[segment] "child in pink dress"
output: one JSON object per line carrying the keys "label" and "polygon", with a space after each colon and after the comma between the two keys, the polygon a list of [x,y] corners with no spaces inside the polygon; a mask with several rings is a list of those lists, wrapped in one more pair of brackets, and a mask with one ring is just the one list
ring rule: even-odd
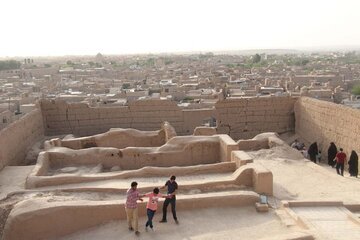
{"label": "child in pink dress", "polygon": [[146,223],[146,230],[147,230],[149,226],[153,231],[153,225],[152,220],[154,216],[157,209],[158,202],[159,198],[165,198],[168,196],[166,195],[159,194],[159,188],[154,188],[152,193],[148,193],[142,196],[147,197],[149,197],[149,200],[146,207],[147,208],[147,212],[148,220]]}

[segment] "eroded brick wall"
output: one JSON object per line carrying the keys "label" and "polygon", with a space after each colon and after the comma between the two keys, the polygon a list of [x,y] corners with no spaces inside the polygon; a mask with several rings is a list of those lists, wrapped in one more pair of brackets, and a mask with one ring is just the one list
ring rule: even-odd
{"label": "eroded brick wall", "polygon": [[177,106],[176,102],[163,100],[148,100],[132,102],[129,106],[119,107],[108,107],[92,108],[83,103],[69,104],[63,101],[56,101],[41,100],[41,106],[44,119],[46,135],[50,135],[67,134],[72,133],[79,136],[86,136],[101,133],[115,127],[126,128],[133,128],[141,130],[160,130],[162,122],[167,121],[174,127],[178,135],[187,135],[192,134],[195,128],[211,117],[216,117],[218,124],[218,133],[223,134],[229,134],[233,139],[251,138],[260,133],[265,132],[276,132],[280,133],[294,130],[294,118],[293,109],[295,98],[285,97],[270,97],[266,98],[238,99],[219,101],[213,109],[205,109],[183,110]]}
{"label": "eroded brick wall", "polygon": [[260,133],[265,132],[275,132],[282,133],[294,130],[294,114],[293,109],[296,98],[288,97],[270,97],[268,98],[259,98],[237,99],[228,99],[217,102],[215,106],[217,112],[218,132],[228,134],[234,139],[246,139],[251,138]]}
{"label": "eroded brick wall", "polygon": [[8,165],[22,165],[24,161],[27,151],[39,140],[44,136],[43,120],[40,109],[35,109],[18,120],[12,123],[5,128],[0,132],[0,169]]}
{"label": "eroded brick wall", "polygon": [[69,104],[63,101],[53,100],[55,101],[42,100],[40,104],[42,109],[45,126],[45,134],[51,136],[51,135],[66,134],[72,133],[78,136],[86,136],[105,132],[112,128],[133,128],[147,131],[160,129],[163,122],[168,121],[175,128],[178,133],[182,133],[183,121],[182,112],[175,102],[170,101],[152,100],[132,102],[129,106],[119,107],[104,107],[94,108],[90,107],[86,104],[80,103]]}
{"label": "eroded brick wall", "polygon": [[296,133],[307,142],[310,143],[315,141],[319,144],[325,160],[327,156],[327,152],[330,142],[334,142],[338,148],[343,148],[345,153],[349,156],[352,150],[355,150],[359,155],[360,151],[360,110],[354,109],[341,105],[322,101],[311,98],[302,97],[295,103]]}

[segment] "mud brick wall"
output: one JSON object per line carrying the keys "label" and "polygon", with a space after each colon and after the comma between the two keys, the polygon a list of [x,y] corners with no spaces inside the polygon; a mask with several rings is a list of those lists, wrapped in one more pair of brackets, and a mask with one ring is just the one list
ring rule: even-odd
{"label": "mud brick wall", "polygon": [[204,124],[204,120],[209,119],[209,117],[214,117],[216,113],[215,109],[196,109],[192,110],[183,110],[183,116],[184,120],[183,133],[185,135],[189,135],[193,134],[195,128]]}
{"label": "mud brick wall", "polygon": [[295,132],[306,142],[311,143],[316,141],[322,151],[323,159],[327,159],[327,152],[330,142],[334,142],[337,146],[339,150],[340,146],[349,157],[352,150],[355,150],[359,155],[360,151],[360,110],[333,103],[326,102],[311,98],[303,97],[298,99],[294,106],[296,122]]}
{"label": "mud brick wall", "polygon": [[268,98],[237,99],[220,101],[211,109],[183,110],[177,106],[176,102],[165,100],[146,100],[131,102],[129,106],[121,107],[108,107],[92,108],[85,104],[81,103],[68,104],[63,101],[54,101],[42,100],[40,104],[43,114],[46,135],[73,134],[80,136],[86,136],[101,133],[115,127],[126,128],[133,128],[141,130],[160,130],[162,122],[167,121],[174,127],[178,135],[191,135],[196,127],[202,125],[207,118],[214,117],[218,120],[218,134],[229,134],[233,139],[251,138],[260,133],[269,131],[281,133],[294,130],[294,121],[293,106],[296,99],[288,97],[272,97]]}
{"label": "mud brick wall", "polygon": [[237,99],[228,99],[217,102],[215,106],[217,115],[218,133],[222,133],[230,135],[234,139],[246,139],[251,138],[260,133],[265,132],[274,132],[281,133],[294,130],[294,114],[293,109],[296,98],[288,97],[271,97],[267,98],[259,98]]}
{"label": "mud brick wall", "polygon": [[69,104],[63,101],[53,100],[54,101],[42,100],[40,103],[43,115],[45,128],[45,134],[50,136],[55,135],[72,133],[78,136],[86,136],[105,132],[112,128],[132,128],[149,131],[152,130],[160,130],[162,122],[167,121],[175,128],[177,132],[182,132],[183,121],[182,112],[175,102],[170,101],[152,100],[132,102],[129,106],[119,107],[108,107],[92,108],[83,103],[75,103]]}
{"label": "mud brick wall", "polygon": [[44,123],[45,134],[50,136],[53,135],[67,134],[71,133],[80,136],[85,136],[107,131],[111,127],[117,127],[130,128],[129,124],[131,121],[131,117],[129,114],[129,110],[127,107],[121,108],[90,108],[87,104],[79,103],[68,104],[64,101],[56,100],[51,101],[45,100],[41,100],[40,104],[42,111]]}
{"label": "mud brick wall", "polygon": [[137,101],[129,103],[129,109],[131,117],[131,123],[130,127],[141,130],[160,130],[162,122],[168,121],[175,129],[177,133],[181,133],[183,130],[183,115],[181,110],[174,101],[154,100],[144,100],[142,101]]}
{"label": "mud brick wall", "polygon": [[4,167],[8,165],[22,165],[29,149],[38,141],[44,136],[43,120],[40,109],[35,109],[18,120],[12,123],[5,128],[0,132],[0,170]]}

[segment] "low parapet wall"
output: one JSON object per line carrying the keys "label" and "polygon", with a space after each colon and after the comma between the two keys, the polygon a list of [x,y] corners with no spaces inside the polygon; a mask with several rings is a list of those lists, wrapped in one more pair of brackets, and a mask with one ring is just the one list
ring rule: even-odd
{"label": "low parapet wall", "polygon": [[240,167],[234,172],[233,176],[235,177],[236,175],[235,181],[237,185],[243,185],[248,187],[252,187],[254,191],[260,194],[264,194],[270,196],[274,195],[273,194],[273,177],[272,172],[260,165],[255,163],[249,163]]}
{"label": "low parapet wall", "polygon": [[193,135],[197,135],[208,136],[216,135],[217,133],[216,128],[214,127],[196,127],[194,130],[194,131]]}
{"label": "low parapet wall", "polygon": [[[81,177],[80,176],[66,177],[62,174],[59,176],[50,176],[61,173],[67,173],[64,168],[73,167],[89,166],[98,168],[96,174],[103,174],[98,178],[104,178],[104,175],[111,178],[119,175],[108,173],[113,167],[118,169],[113,171],[139,169],[146,166],[162,167],[181,166],[190,166],[204,164],[211,164],[223,162],[231,162],[231,151],[237,149],[237,145],[231,138],[226,135],[215,135],[213,136],[184,136],[171,138],[167,143],[160,147],[130,147],[123,149],[99,147],[77,150],[67,148],[57,147],[52,148],[45,152],[40,152],[36,166],[28,179],[32,183],[28,186],[33,186],[35,179],[47,179],[43,182],[57,182],[55,179],[63,179],[67,182],[71,179],[76,182],[86,174],[84,171]],[[98,179],[95,176],[91,177],[85,177],[82,179]],[[62,181],[57,181],[60,185]]]}
{"label": "low parapet wall", "polygon": [[234,162],[235,163],[237,168],[238,168],[249,163],[253,163],[253,158],[245,152],[243,151],[233,151],[231,156],[232,162]]}
{"label": "low parapet wall", "polygon": [[117,179],[121,179],[141,177],[153,177],[168,176],[172,175],[181,176],[201,174],[220,173],[234,172],[236,170],[236,166],[234,162],[223,162],[221,163],[210,164],[202,165],[191,166],[175,167],[168,167],[164,168],[160,167],[151,167],[147,166],[140,169],[135,170],[115,172],[92,175],[89,174],[80,176],[68,174],[69,175],[55,176],[45,176],[46,172],[40,169],[40,165],[36,166],[32,172],[28,177],[26,181],[26,188],[35,188],[47,186],[58,186],[58,188],[62,188],[58,185],[80,183],[95,181]]}
{"label": "low parapet wall", "polygon": [[[126,219],[124,207],[124,201],[106,201],[96,202],[92,201],[64,202],[49,202],[46,200],[26,200],[17,204],[11,212],[5,226],[3,240],[28,240],[30,235],[32,240],[40,240],[58,237],[115,220]],[[226,205],[221,206],[228,207],[252,205],[259,200],[258,194],[248,191],[231,191],[233,192],[200,194],[177,196],[177,207],[178,211],[190,210],[203,208],[218,207],[220,202],[226,202]],[[138,207],[140,216],[146,216],[145,203],[140,203]]]}
{"label": "low parapet wall", "polygon": [[231,161],[231,152],[237,150],[238,150],[238,146],[236,142],[229,136],[225,134],[218,134],[220,135],[215,135],[219,137],[220,141],[220,160],[223,162]]}
{"label": "low parapet wall", "polygon": [[165,121],[166,122],[163,122],[161,126],[161,130],[160,131],[164,133],[165,137],[165,142],[169,141],[172,138],[176,136],[177,136],[176,130],[175,129],[169,122]]}
{"label": "low parapet wall", "polygon": [[[129,171],[122,174],[112,176],[92,176],[94,177],[86,176],[57,176],[53,177],[49,176],[40,176],[35,174],[42,171],[39,167],[36,167],[27,179],[26,186],[30,188],[45,186],[58,185],[69,183],[81,182],[97,180],[102,180],[120,178],[129,178],[138,176],[142,176],[142,172],[147,172],[147,175],[155,176],[167,174],[171,171],[171,174],[183,175],[190,174],[210,173],[215,171],[220,172],[230,172],[234,171],[231,177],[223,180],[209,181],[205,181],[200,183],[182,184],[181,188],[183,191],[195,189],[199,189],[201,191],[206,191],[218,189],[218,187],[222,188],[228,186],[241,186],[255,189],[253,190],[259,193],[269,195],[273,195],[273,178],[271,172],[260,165],[259,164],[251,163],[241,166],[235,171],[235,162],[225,162],[227,163],[222,163],[207,165],[187,167],[175,167],[165,170],[166,169],[161,170],[157,168],[143,170]],[[145,188],[138,188],[143,191],[152,191],[152,186]],[[124,192],[128,189],[117,189],[116,192]]]}
{"label": "low parapet wall", "polygon": [[74,138],[70,139],[53,139],[46,141],[45,145],[49,150],[49,147],[66,147],[72,149],[81,149],[93,147],[110,147],[122,149],[128,147],[157,147],[165,144],[165,132],[161,130],[157,131],[142,131],[134,129],[110,129],[108,132],[87,137]]}
{"label": "low parapet wall", "polygon": [[269,143],[268,139],[265,138],[263,139],[256,140],[258,139],[239,140],[237,143],[239,147],[239,150],[256,151],[262,149],[268,149],[269,147]]}

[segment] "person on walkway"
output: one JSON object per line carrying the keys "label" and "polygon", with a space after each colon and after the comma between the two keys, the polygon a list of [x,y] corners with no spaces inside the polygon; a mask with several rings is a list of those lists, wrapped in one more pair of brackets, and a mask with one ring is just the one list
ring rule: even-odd
{"label": "person on walkway", "polygon": [[308,151],[305,146],[305,144],[302,149],[300,151],[306,160],[307,158],[308,160]]}
{"label": "person on walkway", "polygon": [[334,160],[338,151],[337,152],[337,148],[334,142],[331,142],[329,147],[328,150],[328,165],[334,167],[335,167],[335,162]]}
{"label": "person on walkway", "polygon": [[[344,170],[344,166],[346,159],[346,154],[344,153],[342,148],[340,148],[340,150],[336,155],[336,168],[337,174],[342,175],[340,176],[344,176],[343,174]],[[340,172],[339,170],[340,168]]]}
{"label": "person on walkway", "polygon": [[357,177],[358,175],[358,157],[357,153],[353,150],[352,150],[349,160],[348,165],[349,163],[349,170],[350,176]]}
{"label": "person on walkway", "polygon": [[143,200],[140,196],[139,192],[137,189],[138,182],[132,182],[131,184],[131,188],[128,189],[126,194],[127,200],[126,198],[125,209],[127,217],[128,226],[130,231],[135,231],[135,234],[138,235],[141,233],[138,230],[138,209],[137,202],[138,200],[143,201]]}
{"label": "person on walkway", "polygon": [[316,154],[316,159],[318,163],[320,163],[322,158],[322,154],[320,150],[319,149],[317,156]]}
{"label": "person on walkway", "polygon": [[167,208],[170,203],[173,217],[176,223],[177,224],[178,224],[178,220],[176,214],[176,190],[178,189],[178,185],[175,180],[176,180],[176,176],[171,176],[169,180],[165,183],[165,185],[160,188],[162,189],[166,187],[167,187],[167,190],[168,198],[165,199],[163,206],[163,216],[161,221],[159,222],[163,223],[167,222]]}
{"label": "person on walkway", "polygon": [[297,149],[298,150],[302,150],[300,148],[300,144],[298,140],[296,138],[295,140],[291,145],[291,147]]}
{"label": "person on walkway", "polygon": [[159,188],[155,188],[152,190],[154,191],[143,195],[143,197],[148,197],[149,199],[149,200],[146,207],[148,219],[145,226],[146,232],[148,229],[149,226],[151,230],[154,230],[152,220],[154,216],[158,206],[158,202],[159,198],[165,198],[168,196],[166,195],[159,194]]}
{"label": "person on walkway", "polygon": [[318,153],[318,149],[317,142],[315,142],[311,144],[308,149],[308,153],[309,157],[312,162],[316,163],[316,157]]}

